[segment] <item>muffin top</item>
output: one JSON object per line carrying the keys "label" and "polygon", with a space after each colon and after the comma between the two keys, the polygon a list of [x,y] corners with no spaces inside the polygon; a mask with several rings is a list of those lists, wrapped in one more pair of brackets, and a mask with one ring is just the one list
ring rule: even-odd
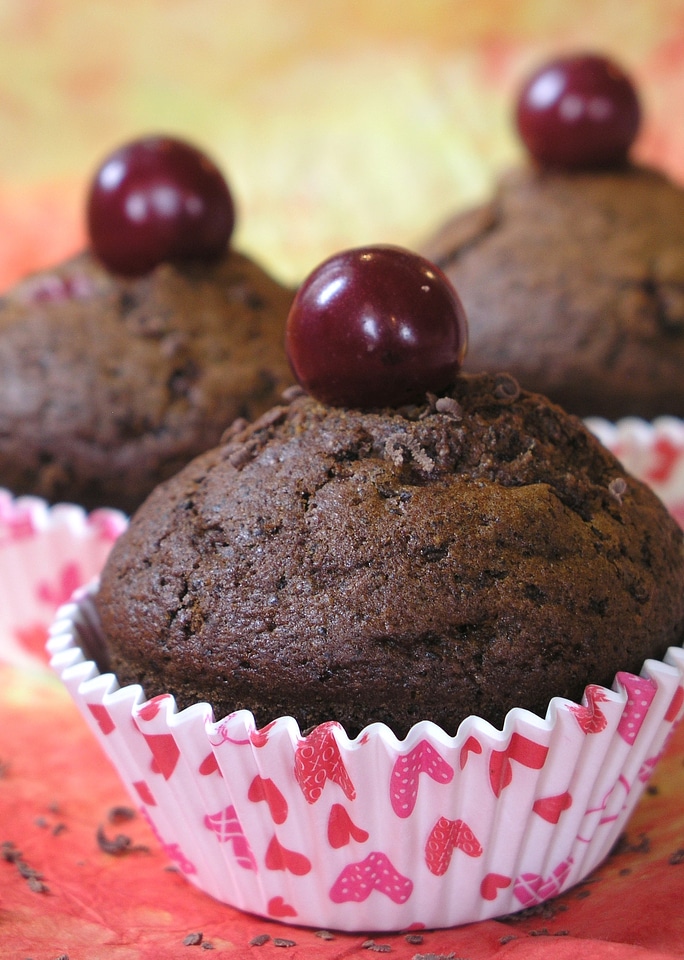
{"label": "muffin top", "polygon": [[470,340],[464,368],[471,372],[509,370],[526,389],[541,392],[579,416],[597,415],[612,419],[633,415],[650,418],[665,414],[684,417],[684,190],[657,172],[627,164],[615,169],[582,171],[520,170],[505,176],[491,202],[452,218],[426,243],[424,253],[442,267],[457,288],[469,318]]}
{"label": "muffin top", "polygon": [[684,624],[684,551],[681,531],[649,488],[627,475],[617,460],[572,416],[504,375],[459,376],[453,389],[416,406],[369,411],[327,406],[301,394],[250,424],[236,423],[220,444],[154,491],[113,549],[102,575],[97,601],[107,653],[101,665],[114,670],[122,684],[141,682],[147,697],[171,692],[181,707],[208,700],[217,718],[242,707],[252,710],[259,726],[289,713],[305,728],[334,718],[353,736],[371,721],[384,721],[401,737],[417,720],[432,719],[452,735],[466,715],[477,714],[499,726],[514,705],[544,714],[551,696],[579,699],[587,682],[611,685],[616,669],[639,671],[644,660],[683,640]]}
{"label": "muffin top", "polygon": [[67,499],[90,509],[104,505],[132,512],[158,482],[171,475],[200,452],[216,444],[226,427],[238,416],[255,417],[272,405],[292,379],[283,346],[284,323],[293,295],[244,255],[232,250],[213,263],[160,264],[142,276],[128,279],[107,271],[90,253],[82,253],[57,267],[27,278],[0,300],[0,484],[18,494],[33,493],[53,502]]}

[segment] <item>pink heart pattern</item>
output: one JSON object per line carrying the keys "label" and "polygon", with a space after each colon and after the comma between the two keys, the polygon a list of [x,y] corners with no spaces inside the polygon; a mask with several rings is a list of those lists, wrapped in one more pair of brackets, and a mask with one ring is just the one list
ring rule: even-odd
{"label": "pink heart pattern", "polygon": [[570,807],[572,803],[572,798],[569,792],[551,796],[537,799],[533,805],[533,811],[543,819],[550,823],[557,824],[562,813]]}
{"label": "pink heart pattern", "polygon": [[334,782],[341,788],[348,800],[356,799],[356,791],[344,764],[333,730],[340,726],[334,722],[328,722],[317,727],[305,738],[298,743],[295,753],[295,777],[308,803],[313,804],[319,799],[328,780]]}
{"label": "pink heart pattern", "polygon": [[256,776],[250,785],[248,793],[248,799],[255,803],[262,801],[266,801],[273,822],[277,824],[285,823],[288,813],[288,805],[285,798],[272,779]]}
{"label": "pink heart pattern", "polygon": [[515,761],[523,766],[531,769],[540,770],[544,766],[549,748],[514,731],[507,747],[503,751],[493,750],[490,755],[489,768],[490,783],[495,796],[500,796],[502,790],[511,783],[513,776],[513,770],[511,761]]}
{"label": "pink heart pattern", "polygon": [[274,834],[266,850],[265,863],[267,869],[276,871],[280,870],[287,871],[297,876],[303,876],[309,873],[311,869],[311,861],[304,855],[284,847]]}
{"label": "pink heart pattern", "polygon": [[237,816],[234,806],[230,805],[214,814],[205,816],[204,824],[207,829],[213,832],[220,843],[230,843],[237,862],[242,868],[257,871],[257,865],[256,860]]}
{"label": "pink heart pattern", "polygon": [[631,746],[634,742],[656,693],[656,686],[654,682],[646,678],[623,672],[617,672],[617,679],[624,688],[628,698],[617,729],[618,734]]}
{"label": "pink heart pattern", "polygon": [[404,904],[409,898],[413,890],[413,884],[411,880],[397,871],[384,853],[372,852],[363,861],[349,864],[339,875],[330,891],[330,898],[334,903],[354,902],[358,903],[366,900],[373,891],[378,891],[397,904]]}
{"label": "pink heart pattern", "polygon": [[599,705],[607,701],[607,694],[602,688],[595,685],[590,685],[585,689],[586,705],[571,705],[569,709],[574,716],[583,732],[588,735],[602,732],[607,724],[607,720]]}
{"label": "pink heart pattern", "polygon": [[550,875],[545,878],[538,874],[530,873],[522,874],[515,879],[513,891],[515,896],[524,907],[533,906],[559,894],[562,890],[568,878],[573,862],[573,857],[569,857],[556,866]]}
{"label": "pink heart pattern", "polygon": [[482,856],[483,848],[470,828],[462,819],[450,820],[445,817],[440,817],[433,828],[427,840],[425,851],[425,858],[426,864],[431,873],[436,876],[441,876],[445,874],[450,864],[454,850],[460,850],[472,857]]}
{"label": "pink heart pattern", "polygon": [[330,811],[328,822],[328,842],[332,848],[337,849],[347,845],[352,839],[359,843],[365,842],[369,836],[368,832],[357,826],[352,820],[349,814],[341,804],[333,804]]}
{"label": "pink heart pattern", "polygon": [[453,769],[427,740],[422,740],[408,754],[401,756],[396,760],[392,770],[390,786],[390,799],[392,808],[397,816],[404,819],[410,816],[414,810],[417,799],[420,775],[424,773],[436,782],[445,785],[451,782],[455,773]]}

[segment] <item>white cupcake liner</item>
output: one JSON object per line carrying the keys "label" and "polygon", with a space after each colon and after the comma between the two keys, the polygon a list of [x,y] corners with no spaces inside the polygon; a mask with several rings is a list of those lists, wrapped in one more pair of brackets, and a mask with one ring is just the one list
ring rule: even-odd
{"label": "white cupcake liner", "polygon": [[507,914],[544,901],[583,879],[607,855],[626,823],[675,724],[684,712],[684,649],[671,647],[663,661],[646,660],[641,676],[618,672],[613,690],[590,685],[581,704],[554,697],[544,720],[522,709],[511,710],[501,732],[476,716],[467,718],[454,738],[429,721],[416,724],[402,742],[383,724],[371,724],[353,741],[335,721],[323,724],[304,737],[291,717],[282,717],[258,731],[250,711],[239,711],[215,723],[210,706],[200,703],[178,712],[170,694],[146,701],[140,685],[120,688],[113,674],[102,674],[82,650],[97,651],[99,629],[92,599],[95,585],[59,611],[48,646],[52,663],[168,854],[192,883],[219,900],[249,912],[295,924],[351,931],[384,931],[451,926]]}
{"label": "white cupcake liner", "polygon": [[99,573],[113,543],[126,526],[126,517],[117,510],[101,509],[88,513],[79,506],[64,504],[50,507],[41,498],[25,496],[16,498],[7,490],[0,488],[0,659],[31,669],[45,667],[44,646],[49,626],[58,607],[69,599],[75,588],[88,582]]}

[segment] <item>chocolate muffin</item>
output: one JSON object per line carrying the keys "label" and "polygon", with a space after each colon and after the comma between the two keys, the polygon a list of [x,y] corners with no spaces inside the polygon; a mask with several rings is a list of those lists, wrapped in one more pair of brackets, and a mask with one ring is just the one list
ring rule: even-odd
{"label": "chocolate muffin", "polygon": [[537,394],[524,391],[506,374],[460,377],[451,390],[416,406],[368,411],[326,406],[301,393],[248,426],[237,424],[218,447],[202,455],[153,492],[114,547],[103,572],[96,602],[109,659],[100,666],[114,671],[120,684],[141,683],[147,697],[172,692],[181,708],[202,700],[211,704],[217,719],[241,708],[252,710],[259,726],[283,715],[293,715],[303,729],[334,718],[353,736],[372,721],[382,721],[402,737],[417,720],[431,719],[453,735],[463,718],[474,713],[499,726],[513,706],[543,714],[554,695],[579,700],[587,683],[611,684],[617,668],[638,673],[646,657],[657,657],[684,639],[684,535],[652,492],[625,472],[618,461],[575,418]]}
{"label": "chocolate muffin", "polygon": [[509,370],[525,388],[545,394],[575,414],[616,419],[631,415],[649,419],[666,414],[684,417],[684,191],[658,172],[630,164],[616,169],[579,171],[525,168],[505,176],[491,201],[451,219],[424,245],[423,253],[441,266],[458,289],[470,321],[470,340],[464,368],[471,372]]}
{"label": "chocolate muffin", "polygon": [[224,429],[238,417],[252,418],[272,406],[292,379],[283,348],[283,330],[292,294],[248,258],[232,249],[214,263],[161,264],[140,277],[126,278],[107,271],[90,253],[83,253],[53,269],[25,279],[0,300],[0,484],[19,494],[37,494],[50,502],[71,501],[90,509],[104,505],[132,512],[154,487],[202,451],[218,443]]}

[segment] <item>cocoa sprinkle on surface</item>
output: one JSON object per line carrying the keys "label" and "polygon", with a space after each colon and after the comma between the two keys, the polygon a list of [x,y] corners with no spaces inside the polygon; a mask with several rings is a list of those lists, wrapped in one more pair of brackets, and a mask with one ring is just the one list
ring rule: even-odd
{"label": "cocoa sprinkle on surface", "polygon": [[4,841],[0,847],[0,858],[5,861],[15,865],[20,876],[25,879],[30,890],[36,893],[48,893],[49,889],[47,885],[43,880],[43,875],[33,868],[28,865],[23,859],[21,853],[11,841]]}
{"label": "cocoa sprinkle on surface", "polygon": [[104,832],[103,826],[99,826],[96,835],[98,845],[102,851],[114,856],[119,856],[131,853],[140,852],[149,852],[149,848],[144,845],[133,845],[131,838],[123,834],[118,834],[113,838],[108,838]]}
{"label": "cocoa sprinkle on surface", "polygon": [[249,941],[249,946],[260,947],[262,946],[270,940],[270,935],[266,934],[261,934],[256,936]]}
{"label": "cocoa sprinkle on surface", "polygon": [[183,945],[188,946],[197,946],[201,944],[203,939],[203,935],[201,931],[188,934],[183,941]]}

